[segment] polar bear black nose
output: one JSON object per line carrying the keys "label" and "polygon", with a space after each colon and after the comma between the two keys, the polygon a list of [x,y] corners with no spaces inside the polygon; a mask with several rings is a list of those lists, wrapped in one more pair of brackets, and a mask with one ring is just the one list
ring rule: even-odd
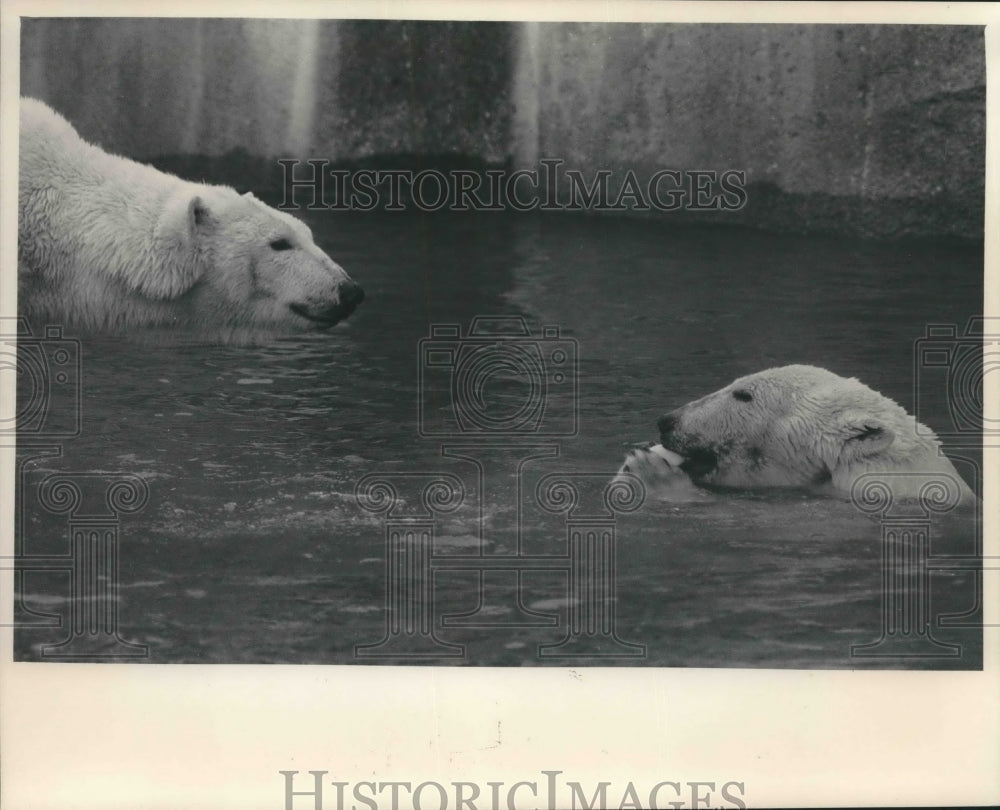
{"label": "polar bear black nose", "polygon": [[666,435],[672,432],[676,426],[677,422],[677,418],[671,412],[659,418],[657,425],[661,435],[661,436]]}
{"label": "polar bear black nose", "polygon": [[351,280],[349,280],[340,284],[337,289],[338,294],[338,298],[342,306],[352,310],[358,306],[363,301],[365,296],[364,291],[360,286]]}

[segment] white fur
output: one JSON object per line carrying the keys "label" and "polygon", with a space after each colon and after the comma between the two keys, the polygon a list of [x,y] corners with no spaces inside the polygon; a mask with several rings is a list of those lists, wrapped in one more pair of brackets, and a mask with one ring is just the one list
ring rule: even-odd
{"label": "white fur", "polygon": [[[963,502],[974,502],[976,498],[940,449],[938,438],[896,403],[853,378],[844,378],[824,369],[806,365],[789,365],[746,376],[715,392],[676,409],[661,420],[663,446],[684,457],[693,479],[700,484],[739,488],[818,486],[848,496],[858,477],[867,474],[883,477],[896,498],[915,498],[928,479],[918,474],[938,474],[951,478]],[[696,465],[709,452],[718,461],[713,469]]]}
{"label": "white fur", "polygon": [[[345,272],[314,244],[309,229],[298,220],[230,188],[188,182],[145,165],[106,152],[82,140],[68,122],[37,99],[21,99],[19,218],[19,309],[22,315],[102,330],[121,330],[136,326],[173,325],[216,331],[297,331],[323,326],[291,309],[292,304],[308,312],[335,313],[345,284],[355,287]],[[293,249],[275,250],[270,244],[287,238]]]}
{"label": "white fur", "polygon": [[684,458],[658,444],[642,448],[636,448],[630,451],[613,480],[617,482],[626,482],[630,478],[636,478],[643,484],[646,498],[676,503],[703,500],[708,497],[707,493],[697,487],[680,467]]}

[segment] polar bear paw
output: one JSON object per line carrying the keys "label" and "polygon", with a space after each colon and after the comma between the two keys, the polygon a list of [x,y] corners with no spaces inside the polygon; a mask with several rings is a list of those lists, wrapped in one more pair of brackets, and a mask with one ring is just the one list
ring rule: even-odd
{"label": "polar bear paw", "polygon": [[695,500],[703,500],[709,497],[707,492],[698,488],[681,468],[684,461],[683,457],[658,444],[631,449],[616,475],[615,480],[626,480],[626,476],[637,478],[644,484],[647,499],[674,502],[685,502]]}

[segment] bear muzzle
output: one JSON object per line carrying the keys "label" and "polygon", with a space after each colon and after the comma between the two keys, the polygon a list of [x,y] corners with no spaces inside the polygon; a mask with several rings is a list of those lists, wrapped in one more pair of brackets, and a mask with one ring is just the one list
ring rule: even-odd
{"label": "bear muzzle", "polygon": [[677,425],[678,419],[675,413],[671,412],[662,416],[656,423],[662,437],[671,433]]}
{"label": "bear muzzle", "polygon": [[719,461],[718,453],[709,448],[691,445],[680,436],[677,431],[680,419],[677,410],[662,416],[657,422],[657,426],[660,432],[660,441],[664,448],[683,457],[679,468],[695,479],[705,477],[716,471]]}
{"label": "bear muzzle", "polygon": [[337,301],[333,303],[326,302],[318,303],[293,303],[288,306],[295,314],[315,324],[317,329],[324,329],[329,328],[349,316],[365,298],[364,290],[357,284],[350,279],[337,285]]}

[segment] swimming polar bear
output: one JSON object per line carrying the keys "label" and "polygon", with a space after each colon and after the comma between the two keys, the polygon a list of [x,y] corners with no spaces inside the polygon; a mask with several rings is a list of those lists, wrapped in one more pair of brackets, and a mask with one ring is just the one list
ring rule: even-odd
{"label": "swimming polar bear", "polygon": [[18,227],[19,313],[26,318],[102,331],[123,331],[146,326],[166,326],[238,339],[243,334],[302,332],[328,328],[352,313],[364,296],[362,289],[314,243],[309,228],[295,218],[231,188],[189,182],[103,150],[84,141],[64,118],[37,99],[20,99],[19,223]]}
{"label": "swimming polar bear", "polygon": [[685,473],[693,484],[744,489],[775,487],[809,487],[848,496],[860,476],[884,476],[896,498],[917,498],[929,474],[951,479],[960,503],[976,503],[975,495],[940,450],[940,442],[932,431],[920,424],[898,404],[854,378],[845,378],[824,369],[807,365],[787,365],[745,376],[721,389],[664,415],[658,422],[661,445],[629,454],[618,473],[637,475],[655,495],[658,491],[670,500],[672,492],[685,492],[680,474]]}

